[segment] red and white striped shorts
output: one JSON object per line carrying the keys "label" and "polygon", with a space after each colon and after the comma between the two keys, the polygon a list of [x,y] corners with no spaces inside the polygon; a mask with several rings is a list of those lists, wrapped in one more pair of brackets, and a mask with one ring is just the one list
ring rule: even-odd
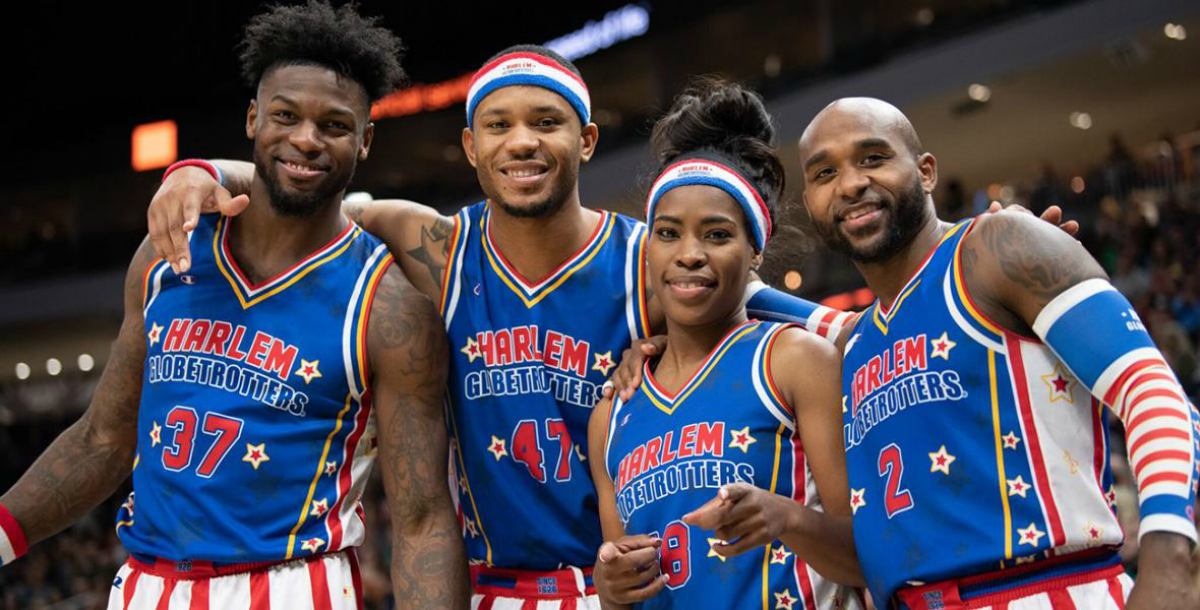
{"label": "red and white striped shorts", "polygon": [[471,602],[471,610],[601,610],[601,605],[593,584],[591,568],[573,568],[542,572],[491,568],[475,565],[470,567],[474,591]]}
{"label": "red and white striped shorts", "polygon": [[118,572],[110,593],[108,610],[266,610],[274,609],[360,610],[362,597],[361,577],[353,550],[285,562],[214,568],[204,562],[172,562],[160,559],[152,564],[131,557]]}

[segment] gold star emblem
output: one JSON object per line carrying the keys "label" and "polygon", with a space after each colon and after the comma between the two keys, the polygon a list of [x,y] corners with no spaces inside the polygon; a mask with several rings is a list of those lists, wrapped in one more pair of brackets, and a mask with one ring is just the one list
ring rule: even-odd
{"label": "gold star emblem", "polygon": [[312,538],[302,542],[302,550],[306,551],[315,552],[322,546],[325,544],[325,541],[319,538]]}
{"label": "gold star emblem", "polygon": [[1083,528],[1083,532],[1088,536],[1089,544],[1099,542],[1104,533],[1104,529],[1095,525],[1090,521],[1088,521]]}
{"label": "gold star emblem", "polygon": [[152,325],[148,335],[150,346],[153,346],[160,341],[162,331],[164,330],[164,327],[152,321]]}
{"label": "gold star emblem", "polygon": [[1015,435],[1013,431],[1010,431],[1002,437],[1004,448],[1016,450],[1021,439]]}
{"label": "gold star emblem", "polygon": [[1105,497],[1111,507],[1116,507],[1117,503],[1115,491],[1111,486],[1105,495]]}
{"label": "gold star emblem", "polygon": [[1024,564],[1031,563],[1035,560],[1035,556],[1031,555],[1030,556],[1016,557],[1016,564],[1019,565]]}
{"label": "gold star emblem", "polygon": [[1069,451],[1064,450],[1063,455],[1064,462],[1068,465],[1070,474],[1073,476],[1079,475],[1079,462],[1071,455]]}
{"label": "gold star emblem", "polygon": [[585,462],[587,459],[586,455],[583,452],[579,444],[573,444],[574,450],[580,462]]}
{"label": "gold star emblem", "polygon": [[473,337],[467,337],[467,344],[459,351],[469,358],[469,362],[473,363],[476,358],[482,357],[482,352],[478,344]]}
{"label": "gold star emblem", "polygon": [[847,403],[847,396],[843,395],[841,403],[841,407],[842,413],[846,413],[848,412]]}
{"label": "gold star emblem", "polygon": [[739,430],[730,430],[731,438],[730,447],[739,449],[748,454],[748,446],[758,441],[749,433],[749,425]]}
{"label": "gold star emblem", "polygon": [[161,443],[161,433],[162,427],[156,422],[152,422],[152,428],[149,434],[151,441],[151,445],[152,447],[156,446]]}
{"label": "gold star emblem", "polygon": [[325,464],[324,474],[327,476],[332,476],[336,472],[337,466],[337,461],[327,461]]}
{"label": "gold star emblem", "polygon": [[465,477],[459,477],[458,482],[459,487],[461,492],[465,493],[467,489],[467,483]]}
{"label": "gold star emblem", "polygon": [[1050,402],[1053,403],[1060,400],[1073,404],[1073,391],[1074,387],[1077,382],[1070,374],[1064,371],[1061,363],[1056,363],[1053,372],[1040,377],[1048,387],[1050,394]]}
{"label": "gold star emblem", "polygon": [[950,466],[956,459],[956,457],[948,453],[945,446],[943,444],[938,451],[928,454],[931,460],[931,468],[930,472],[941,472],[946,475],[950,475]]}
{"label": "gold star emblem", "polygon": [[506,449],[506,442],[502,439],[497,438],[494,434],[491,437],[491,443],[488,449],[488,451],[492,453],[498,462],[503,456],[509,455]]}
{"label": "gold star emblem", "polygon": [[465,526],[467,530],[473,538],[478,536],[478,529],[476,524],[473,520],[469,518],[464,519]]}
{"label": "gold star emblem", "polygon": [[778,548],[772,549],[770,561],[771,564],[785,564],[788,558],[792,556],[792,554],[784,545],[780,545]]}
{"label": "gold star emblem", "polygon": [[313,516],[319,518],[329,510],[328,503],[326,498],[322,498],[321,500],[312,502],[310,513]]}
{"label": "gold star emblem", "polygon": [[247,443],[247,450],[246,454],[242,459],[242,461],[250,463],[256,471],[263,462],[271,460],[265,451],[265,443],[254,445]]}
{"label": "gold star emblem", "polygon": [[716,557],[722,562],[726,562],[726,557],[716,552],[716,546],[725,543],[721,540],[716,538],[707,538],[708,543],[710,546],[706,557]]}
{"label": "gold star emblem", "polygon": [[598,353],[594,354],[595,362],[591,368],[591,370],[598,371],[607,378],[609,370],[616,366],[616,363],[612,360],[611,351],[603,353]]}
{"label": "gold star emblem", "polygon": [[774,608],[777,610],[791,610],[798,600],[798,599],[791,596],[790,589],[786,589],[782,592],[774,593],[776,604]]}
{"label": "gold star emblem", "polygon": [[932,349],[930,358],[939,357],[949,361],[950,351],[958,344],[948,338],[948,332],[943,332],[939,338],[933,340],[931,344]]}
{"label": "gold star emblem", "polygon": [[130,516],[133,516],[134,512],[134,495],[132,492],[127,498],[125,502],[122,504],[121,508],[127,510]]}
{"label": "gold star emblem", "polygon": [[850,493],[850,505],[852,509],[852,515],[856,513],[858,509],[863,507],[866,505],[865,498],[865,488],[860,489],[852,489]]}
{"label": "gold star emblem", "polygon": [[302,359],[300,366],[295,373],[304,379],[307,386],[313,379],[323,377],[318,368],[319,360],[309,361]]}
{"label": "gold star emblem", "polygon": [[1015,479],[1005,479],[1008,487],[1008,496],[1014,496],[1027,497],[1026,495],[1031,486],[1024,482],[1022,476],[1018,475]]}
{"label": "gold star emblem", "polygon": [[1040,542],[1040,538],[1045,536],[1045,533],[1037,529],[1035,523],[1030,523],[1028,527],[1018,529],[1019,539],[1019,544],[1023,545],[1027,544],[1036,548]]}

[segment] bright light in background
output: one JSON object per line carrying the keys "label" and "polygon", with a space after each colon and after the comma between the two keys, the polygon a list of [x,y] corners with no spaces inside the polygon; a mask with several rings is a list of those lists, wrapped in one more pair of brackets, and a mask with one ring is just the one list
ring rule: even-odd
{"label": "bright light in background", "polygon": [[545,46],[573,61],[627,39],[642,35],[648,30],[650,19],[649,12],[644,6],[630,4],[606,14],[600,21],[588,21],[582,28],[550,41]]}
{"label": "bright light in background", "polygon": [[1072,191],[1078,194],[1082,193],[1086,187],[1085,182],[1083,177],[1079,176],[1074,176],[1071,180],[1070,184]]}
{"label": "bright light in background", "polygon": [[156,122],[139,125],[132,130],[132,166],[135,171],[142,171],[166,167],[173,163],[177,160],[177,127],[175,122],[170,120]]}
{"label": "bright light in background", "polygon": [[802,284],[802,276],[798,270],[790,270],[785,274],[784,279],[785,287],[789,290],[798,290]]}
{"label": "bright light in background", "polygon": [[77,361],[78,367],[81,371],[86,372],[91,371],[94,367],[95,362],[93,358],[90,354],[84,353],[79,355]]}
{"label": "bright light in background", "polygon": [[353,192],[347,193],[343,199],[343,201],[353,203],[363,203],[373,201],[373,197],[371,193],[362,191]]}
{"label": "bright light in background", "polygon": [[1164,33],[1168,38],[1179,41],[1187,40],[1186,30],[1184,26],[1180,24],[1169,23],[1164,26]]}
{"label": "bright light in background", "polygon": [[18,362],[15,367],[15,373],[18,379],[23,380],[27,379],[31,373],[31,368],[27,363],[23,362]]}
{"label": "bright light in background", "polygon": [[968,89],[968,94],[971,99],[980,102],[987,102],[991,96],[990,88],[981,84],[971,84]]}
{"label": "bright light in background", "polygon": [[1072,126],[1082,130],[1086,130],[1091,128],[1093,124],[1090,114],[1083,112],[1072,112],[1069,117],[1069,121]]}
{"label": "bright light in background", "polygon": [[47,371],[51,376],[55,376],[59,374],[62,370],[62,364],[57,358],[51,358],[46,361],[46,367]]}

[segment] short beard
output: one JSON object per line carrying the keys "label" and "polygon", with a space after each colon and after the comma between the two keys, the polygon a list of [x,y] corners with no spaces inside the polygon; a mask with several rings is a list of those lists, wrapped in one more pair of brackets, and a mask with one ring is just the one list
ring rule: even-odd
{"label": "short beard", "polygon": [[914,176],[914,180],[908,189],[899,194],[892,209],[888,211],[891,217],[882,238],[875,243],[864,248],[856,248],[834,223],[826,223],[814,219],[814,226],[824,243],[828,248],[848,256],[857,263],[873,264],[883,262],[891,258],[906,247],[918,233],[927,220],[927,212],[925,204],[926,196],[919,176]]}
{"label": "short beard", "polygon": [[283,188],[278,176],[276,164],[267,159],[263,159],[256,149],[254,156],[254,162],[257,174],[263,181],[267,189],[271,208],[281,216],[302,218],[311,216],[331,203],[338,203],[338,195],[344,191],[353,177],[353,171],[346,173],[342,178],[324,182],[318,189],[312,191],[290,192]]}
{"label": "short beard", "polygon": [[520,207],[514,206],[497,197],[491,200],[502,209],[508,215],[519,218],[542,218],[551,216],[557,213],[564,206],[566,197],[556,196],[558,193],[553,193],[550,197],[545,200],[535,203],[528,207]]}

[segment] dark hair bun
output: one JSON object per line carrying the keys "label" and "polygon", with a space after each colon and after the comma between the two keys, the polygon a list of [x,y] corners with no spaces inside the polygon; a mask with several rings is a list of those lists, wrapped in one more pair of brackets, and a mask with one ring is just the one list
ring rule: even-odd
{"label": "dark hair bun", "polygon": [[681,156],[700,153],[716,153],[735,162],[737,169],[749,177],[763,196],[774,217],[775,206],[785,187],[784,168],[773,146],[775,128],[771,117],[758,94],[737,84],[713,77],[697,77],[675,99],[670,110],[654,126],[651,137],[652,148],[661,170]]}

